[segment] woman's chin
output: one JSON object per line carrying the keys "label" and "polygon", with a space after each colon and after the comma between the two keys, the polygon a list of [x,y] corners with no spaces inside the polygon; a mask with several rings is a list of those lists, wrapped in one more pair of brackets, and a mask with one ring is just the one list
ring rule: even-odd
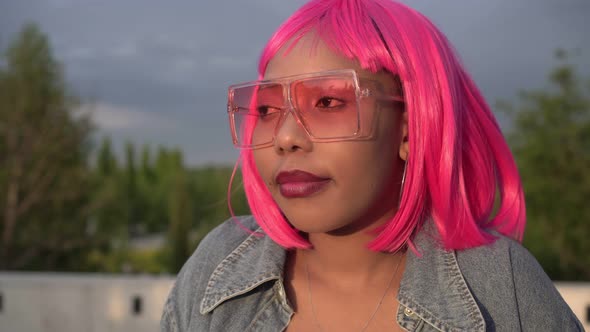
{"label": "woman's chin", "polygon": [[314,216],[308,213],[301,215],[301,213],[297,213],[297,216],[289,215],[285,215],[291,226],[301,232],[308,234],[332,234],[336,235],[344,232],[352,227],[351,223],[344,221],[341,217],[340,219],[327,217],[325,216],[330,214],[323,213],[320,215]]}

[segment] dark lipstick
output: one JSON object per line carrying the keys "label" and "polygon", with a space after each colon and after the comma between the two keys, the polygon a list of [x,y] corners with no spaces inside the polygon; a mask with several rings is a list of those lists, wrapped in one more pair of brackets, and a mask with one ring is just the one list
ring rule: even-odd
{"label": "dark lipstick", "polygon": [[287,198],[301,198],[310,196],[324,189],[331,180],[328,178],[322,177],[300,170],[295,170],[289,171],[280,172],[276,177],[275,181],[279,186],[279,190],[282,195]]}

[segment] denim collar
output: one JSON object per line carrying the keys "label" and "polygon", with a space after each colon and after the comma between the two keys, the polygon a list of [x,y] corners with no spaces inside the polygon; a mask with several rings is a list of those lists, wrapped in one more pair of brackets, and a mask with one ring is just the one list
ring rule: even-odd
{"label": "denim collar", "polygon": [[[425,227],[416,236],[413,242],[420,252],[418,257],[412,250],[408,251],[406,266],[397,297],[401,305],[398,311],[398,321],[407,328],[412,324],[416,324],[416,317],[443,331],[466,330],[485,331],[485,322],[483,316],[462,275],[454,251],[448,251],[441,248],[431,227]],[[200,307],[201,315],[210,312],[222,303],[234,297],[244,294],[269,281],[282,281],[286,251],[267,236],[259,228],[251,234],[216,267],[209,280]]]}
{"label": "denim collar", "polygon": [[[442,331],[485,331],[485,320],[460,270],[455,251],[451,250],[444,250],[438,239],[438,234],[432,222],[427,222],[422,230],[418,232],[413,241],[419,253],[418,257],[412,250],[408,251],[406,266],[397,297],[400,304],[405,307],[405,316],[408,316],[408,311],[417,316],[431,325]],[[398,314],[398,321],[403,325],[403,321]]]}
{"label": "denim collar", "polygon": [[216,267],[209,280],[205,290],[203,299],[200,306],[200,310],[201,314],[206,314],[225,301],[237,296],[247,293],[262,284],[272,280],[282,280],[284,263],[286,259],[286,250],[279,246],[267,236],[259,228],[251,234]]}

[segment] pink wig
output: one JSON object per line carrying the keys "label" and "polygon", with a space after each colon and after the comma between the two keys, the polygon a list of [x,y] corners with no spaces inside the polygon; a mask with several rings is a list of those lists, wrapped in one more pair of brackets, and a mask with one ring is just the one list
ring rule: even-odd
{"label": "pink wig", "polygon": [[[313,0],[294,13],[274,34],[262,52],[259,65],[259,76],[263,75],[270,60],[282,46],[312,30],[337,53],[359,62],[362,67],[373,72],[386,71],[399,76],[402,83],[408,117],[410,147],[406,179],[398,212],[380,231],[369,245],[370,249],[377,251],[394,251],[411,242],[412,236],[427,218],[431,218],[438,229],[442,245],[448,249],[463,249],[490,243],[495,239],[489,231],[495,231],[521,241],[525,223],[525,206],[521,183],[516,166],[508,146],[492,113],[473,81],[463,68],[447,39],[426,17],[405,5],[387,0]],[[276,242],[285,248],[309,248],[310,244],[285,219],[269,192],[256,169],[251,150],[244,149],[241,153],[244,188],[253,215],[263,230]],[[499,206],[494,208],[495,199],[499,197]]]}

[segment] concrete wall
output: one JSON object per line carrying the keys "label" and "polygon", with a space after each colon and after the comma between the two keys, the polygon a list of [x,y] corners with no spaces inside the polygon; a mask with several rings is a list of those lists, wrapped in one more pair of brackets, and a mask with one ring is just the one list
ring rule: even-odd
{"label": "concrete wall", "polygon": [[[55,274],[11,273],[1,272],[0,277],[0,332],[77,332],[81,331],[94,332],[159,332],[159,322],[164,302],[174,281],[174,277],[134,276],[120,276],[93,274]],[[590,283],[555,283],[558,289],[585,327],[590,332]]]}
{"label": "concrete wall", "polygon": [[174,281],[172,277],[133,276],[129,277],[123,276],[71,274],[26,274],[0,273],[0,293],[2,297],[0,312],[0,332],[67,332],[71,331],[106,332],[132,332],[136,331],[157,332],[164,302]]}
{"label": "concrete wall", "polygon": [[585,329],[590,332],[590,282],[580,283],[556,282],[555,284],[559,292],[582,323]]}

